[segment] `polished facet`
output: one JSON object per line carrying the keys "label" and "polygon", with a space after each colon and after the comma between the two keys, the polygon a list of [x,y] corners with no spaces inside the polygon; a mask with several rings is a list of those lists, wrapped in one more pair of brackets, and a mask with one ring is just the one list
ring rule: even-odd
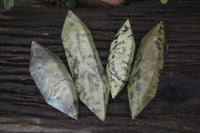
{"label": "polished facet", "polygon": [[129,103],[132,119],[135,119],[137,116],[147,105],[154,97],[157,91],[159,80],[159,75],[160,77],[159,71],[163,68],[164,58],[167,51],[167,45],[165,41],[165,36],[163,22],[160,22],[159,24],[152,29],[149,33],[145,35],[141,42],[132,71],[128,83],[128,91]]}
{"label": "polished facet", "polygon": [[110,50],[110,54],[108,60],[107,68],[106,70],[109,83],[110,84],[112,97],[115,98],[120,91],[122,90],[126,83],[131,72],[131,66],[134,58],[135,46],[135,42],[132,31],[131,26],[129,20],[126,20],[126,21],[119,31],[118,32],[115,37],[111,44]]}
{"label": "polished facet", "polygon": [[59,57],[46,48],[37,43],[33,41],[32,43],[31,50],[31,58],[29,70],[31,75],[40,91],[44,98],[47,103],[57,109],[71,117],[75,119],[78,119],[78,99],[75,87],[71,77],[67,69],[63,63],[59,58]]}
{"label": "polished facet", "polygon": [[65,20],[65,21],[62,32],[62,40],[69,66],[72,76],[75,81],[75,83],[80,100],[93,112],[94,112],[96,116],[102,120],[106,119],[105,118],[107,105],[108,103],[109,89],[106,75],[105,74],[94,43],[91,34],[89,30],[83,23],[75,14],[70,11],[69,11]]}

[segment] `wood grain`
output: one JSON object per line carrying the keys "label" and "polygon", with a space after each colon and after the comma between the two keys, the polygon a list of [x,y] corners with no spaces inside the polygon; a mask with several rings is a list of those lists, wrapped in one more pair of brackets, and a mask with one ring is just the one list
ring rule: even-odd
{"label": "wood grain", "polygon": [[200,2],[184,2],[170,3],[163,5],[158,2],[135,2],[130,5],[121,8],[95,9],[79,8],[73,10],[91,30],[98,51],[104,67],[106,65],[110,44],[115,34],[128,17],[131,21],[133,32],[138,46],[143,36],[155,25],[161,20],[165,21],[166,37],[169,44],[169,49],[164,68],[161,74],[161,79],[156,97],[153,100],[138,117],[135,121],[131,120],[128,104],[126,87],[114,100],[110,99],[107,114],[106,121],[102,122],[81,103],[80,106],[79,120],[74,120],[63,114],[46,104],[42,96],[37,88],[28,71],[30,55],[30,46],[32,40],[37,41],[59,55],[67,66],[67,63],[60,37],[62,27],[67,11],[65,9],[49,5],[38,0],[30,1],[22,0],[15,2],[15,7],[8,11],[5,11],[1,1],[0,10],[0,132],[67,132],[72,133],[76,132],[85,133],[94,132],[100,133],[145,132],[153,132],[157,133],[168,132],[194,133],[199,132],[200,128],[200,36]]}

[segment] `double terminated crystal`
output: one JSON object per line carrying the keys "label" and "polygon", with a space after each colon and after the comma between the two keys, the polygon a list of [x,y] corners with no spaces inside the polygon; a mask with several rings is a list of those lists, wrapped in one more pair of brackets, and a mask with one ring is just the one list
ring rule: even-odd
{"label": "double terminated crystal", "polygon": [[154,97],[157,91],[159,79],[159,70],[163,69],[164,57],[167,51],[167,45],[165,41],[165,37],[163,22],[160,22],[157,26],[152,29],[142,40],[138,51],[131,75],[129,79],[128,86],[128,91],[129,103],[131,114],[132,119],[135,119],[137,116],[146,106]]}
{"label": "double terminated crystal", "polygon": [[69,11],[66,18],[63,28],[61,38],[62,36],[62,41],[64,46],[65,52],[68,62],[70,70],[75,81],[75,85],[80,99],[91,111],[95,113],[96,116],[102,120],[106,119],[105,118],[108,101],[109,93],[109,89],[106,76],[105,74],[100,60],[96,49],[90,32],[89,30],[83,23],[75,14],[70,11]]}
{"label": "double terminated crystal", "polygon": [[74,85],[71,77],[68,71],[63,63],[59,58],[59,57],[50,51],[46,48],[35,42],[32,42],[31,51],[31,57],[30,66],[29,70],[36,84],[44,98],[47,103],[52,106],[64,113],[75,119],[78,119],[78,99]]}
{"label": "double terminated crystal", "polygon": [[132,31],[131,26],[129,20],[126,20],[126,21],[122,27],[120,29],[116,35],[114,40],[112,41],[110,49],[110,54],[108,60],[107,68],[106,70],[111,89],[112,98],[115,98],[120,91],[122,90],[126,83],[130,74],[131,70],[131,66],[134,58],[135,46],[135,42]]}

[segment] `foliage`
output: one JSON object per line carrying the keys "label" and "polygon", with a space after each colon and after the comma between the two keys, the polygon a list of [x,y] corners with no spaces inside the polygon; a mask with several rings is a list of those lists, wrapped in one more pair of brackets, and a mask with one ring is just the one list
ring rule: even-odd
{"label": "foliage", "polygon": [[68,0],[65,5],[67,7],[71,8],[75,7],[76,3],[76,1],[74,0]]}
{"label": "foliage", "polygon": [[14,6],[14,0],[4,0],[4,5],[5,9],[9,10],[10,8]]}
{"label": "foliage", "polygon": [[165,4],[169,1],[167,0],[161,0],[159,1],[163,4]]}

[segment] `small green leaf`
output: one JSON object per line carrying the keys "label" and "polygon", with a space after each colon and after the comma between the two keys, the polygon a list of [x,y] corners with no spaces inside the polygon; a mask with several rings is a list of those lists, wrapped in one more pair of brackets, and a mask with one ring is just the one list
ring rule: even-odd
{"label": "small green leaf", "polygon": [[14,0],[4,0],[4,6],[6,10],[8,10],[12,7],[14,6]]}
{"label": "small green leaf", "polygon": [[68,8],[72,8],[75,7],[76,3],[76,1],[74,0],[67,0],[66,5]]}
{"label": "small green leaf", "polygon": [[159,1],[163,4],[165,4],[169,1],[167,0],[161,0]]}

